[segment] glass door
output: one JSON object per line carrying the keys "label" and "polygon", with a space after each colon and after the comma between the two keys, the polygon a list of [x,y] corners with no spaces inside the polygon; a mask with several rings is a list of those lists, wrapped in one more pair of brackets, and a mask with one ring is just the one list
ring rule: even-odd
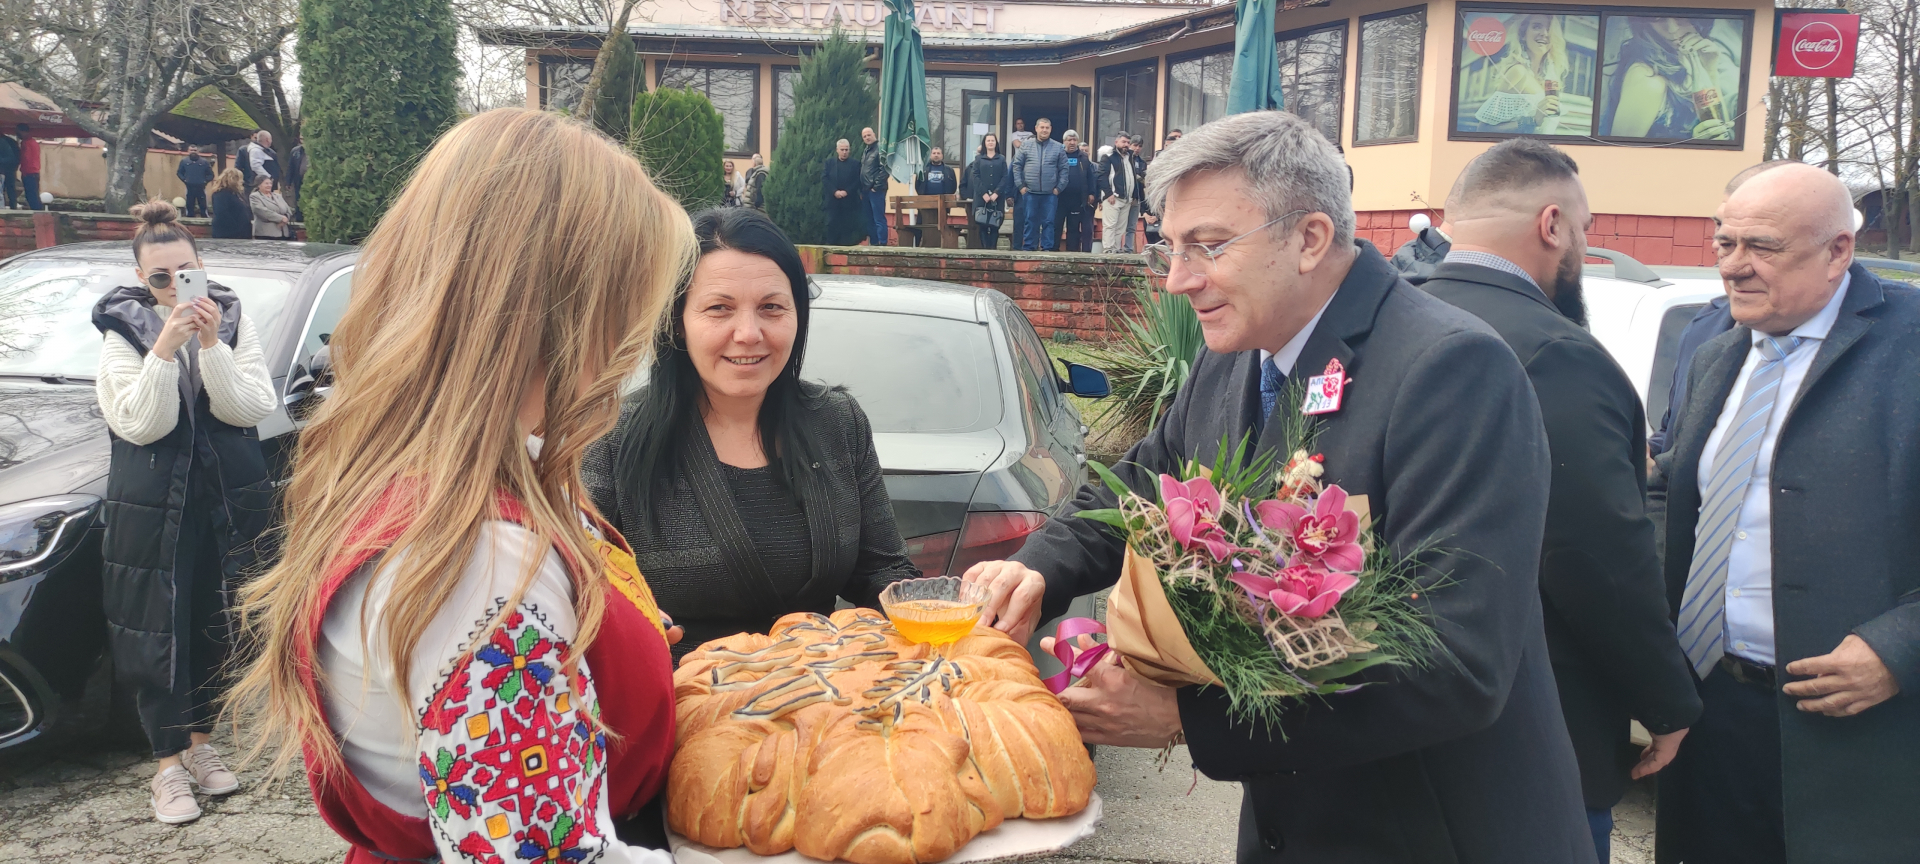
{"label": "glass door", "polygon": [[1006,98],[1004,94],[988,91],[967,90],[962,92],[963,106],[963,115],[965,119],[964,141],[965,153],[963,159],[950,159],[951,164],[960,166],[971,163],[979,149],[985,134],[992,133],[998,138],[1001,155],[1006,153],[1006,136],[1002,127]]}
{"label": "glass door", "polygon": [[1084,140],[1082,144],[1092,150],[1097,150],[1099,142],[1092,137],[1094,133],[1090,123],[1091,115],[1092,89],[1087,87],[1070,86],[1069,108],[1070,128],[1081,130]]}

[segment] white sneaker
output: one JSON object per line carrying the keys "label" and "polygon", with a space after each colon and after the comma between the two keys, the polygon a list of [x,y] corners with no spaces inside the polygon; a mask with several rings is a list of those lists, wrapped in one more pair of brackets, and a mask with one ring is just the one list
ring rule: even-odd
{"label": "white sneaker", "polygon": [[211,795],[224,795],[236,791],[240,785],[236,775],[225,766],[221,756],[208,743],[191,747],[180,754],[181,762],[201,792]]}
{"label": "white sneaker", "polygon": [[162,824],[178,824],[197,820],[203,813],[194,797],[192,778],[183,767],[171,766],[158,773],[150,783],[151,801],[156,818]]}

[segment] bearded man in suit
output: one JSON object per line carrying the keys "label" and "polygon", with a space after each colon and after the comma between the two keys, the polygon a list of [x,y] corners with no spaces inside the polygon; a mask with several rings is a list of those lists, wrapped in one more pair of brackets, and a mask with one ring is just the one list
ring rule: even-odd
{"label": "bearded man in suit", "polygon": [[[1537,574],[1549,481],[1547,448],[1535,396],[1515,355],[1486,324],[1408,285],[1371,244],[1354,240],[1348,169],[1331,144],[1302,119],[1286,112],[1250,112],[1202,125],[1158,158],[1147,191],[1169,244],[1149,251],[1149,263],[1197,312],[1207,344],[1168,412],[1116,469],[1132,488],[1152,497],[1157,473],[1175,473],[1188,459],[1212,463],[1223,438],[1251,437],[1266,454],[1281,446],[1277,412],[1301,411],[1280,399],[1289,376],[1342,375],[1347,381],[1335,411],[1319,415],[1326,482],[1367,497],[1380,539],[1397,555],[1422,551],[1423,578],[1450,584],[1419,592],[1448,653],[1423,669],[1377,667],[1364,673],[1370,685],[1288,708],[1278,729],[1237,720],[1220,688],[1161,688],[1110,662],[1061,695],[1087,742],[1158,748],[1183,733],[1198,770],[1245,786],[1238,843],[1241,862],[1396,864],[1596,861],[1542,630]],[[987,620],[1023,641],[1041,617],[1057,616],[1072,598],[1115,583],[1123,560],[1124,543],[1105,527],[1073,513],[1115,505],[1109,490],[1090,484],[1011,561],[982,563],[965,576],[990,590]]]}
{"label": "bearded man in suit", "polygon": [[[1629,779],[1653,774],[1669,763],[1702,707],[1670,619],[1654,531],[1645,506],[1646,418],[1634,386],[1597,338],[1586,330],[1580,280],[1591,214],[1574,160],[1539,139],[1514,138],[1492,147],[1464,168],[1446,202],[1453,246],[1420,287],[1490,324],[1510,344],[1526,370],[1540,403],[1552,460],[1552,481],[1540,570],[1546,637],[1562,707],[1580,767],[1583,792],[1599,859],[1609,861],[1612,809],[1623,797]],[[1644,751],[1631,745],[1630,720],[1639,720],[1654,736]]]}
{"label": "bearded man in suit", "polygon": [[1694,671],[1705,708],[1661,782],[1656,859],[1689,864],[1742,864],[1911,861],[1920,850],[1920,602],[1920,291],[1881,279],[1853,260],[1852,196],[1838,178],[1809,165],[1789,164],[1758,174],[1736,188],[1719,209],[1714,241],[1735,327],[1702,345],[1689,367],[1687,404],[1675,408],[1671,450],[1658,457],[1649,495],[1666,526],[1665,573],[1681,645]]}

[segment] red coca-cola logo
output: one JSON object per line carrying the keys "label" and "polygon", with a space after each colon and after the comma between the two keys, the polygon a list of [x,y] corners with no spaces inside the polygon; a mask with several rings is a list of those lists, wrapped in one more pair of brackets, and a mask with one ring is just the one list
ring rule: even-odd
{"label": "red coca-cola logo", "polygon": [[1824,21],[1815,21],[1804,26],[1796,33],[1792,41],[1793,60],[1804,69],[1813,70],[1823,69],[1835,62],[1841,56],[1842,36],[1836,27]]}
{"label": "red coca-cola logo", "polygon": [[1490,57],[1498,53],[1505,47],[1507,36],[1507,29],[1503,23],[1495,17],[1483,15],[1472,20],[1467,26],[1464,37],[1470,49],[1484,57]]}

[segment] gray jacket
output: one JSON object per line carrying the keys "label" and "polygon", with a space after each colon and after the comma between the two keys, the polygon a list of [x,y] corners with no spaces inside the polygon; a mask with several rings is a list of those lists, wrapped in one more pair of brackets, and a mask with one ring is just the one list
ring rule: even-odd
{"label": "gray jacket", "polygon": [[1016,189],[1025,188],[1031,194],[1052,194],[1065,186],[1066,158],[1064,146],[1056,140],[1050,138],[1044,141],[1036,139],[1027,142],[1015,152],[1012,164],[1013,184]]}
{"label": "gray jacket", "polygon": [[[290,230],[291,208],[287,205],[281,194],[277,192],[267,195],[254,191],[249,198],[253,215],[253,234],[257,237],[288,237]],[[290,220],[284,223],[280,220]]]}

